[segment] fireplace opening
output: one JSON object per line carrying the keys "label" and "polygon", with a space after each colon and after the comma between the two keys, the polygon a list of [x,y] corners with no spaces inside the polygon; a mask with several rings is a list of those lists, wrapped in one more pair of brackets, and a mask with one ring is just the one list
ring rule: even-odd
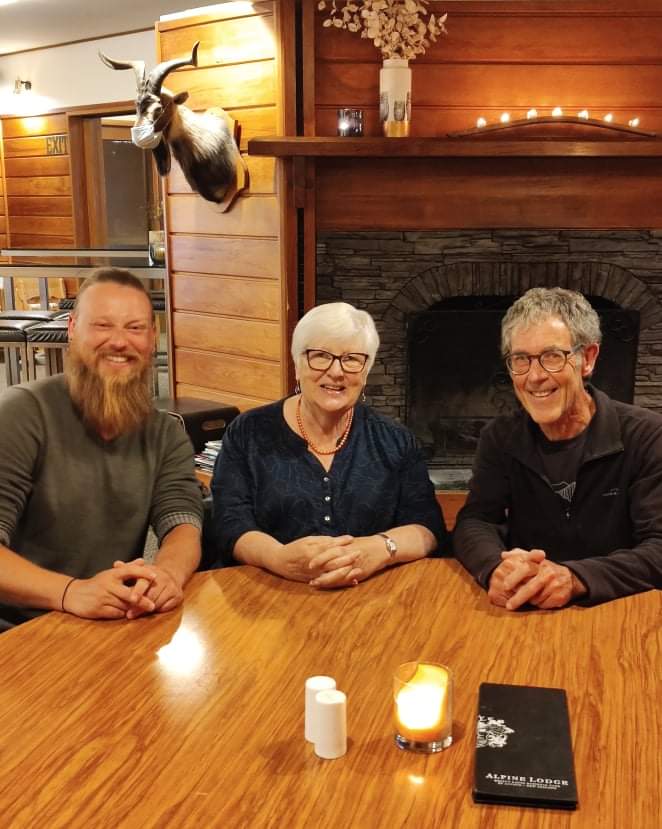
{"label": "fireplace opening", "polygon": [[[466,487],[481,428],[493,417],[515,411],[519,405],[513,393],[511,381],[500,355],[500,324],[506,311],[516,296],[456,296],[439,301],[424,311],[413,313],[407,316],[407,376],[405,420],[422,445],[433,480],[442,487]],[[592,382],[612,397],[625,402],[633,403],[640,322],[640,311],[625,309],[602,296],[586,296],[600,317],[603,341]]]}

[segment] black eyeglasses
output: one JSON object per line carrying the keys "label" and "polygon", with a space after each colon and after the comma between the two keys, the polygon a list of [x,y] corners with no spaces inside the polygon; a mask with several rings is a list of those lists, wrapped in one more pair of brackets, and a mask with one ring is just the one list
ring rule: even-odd
{"label": "black eyeglasses", "polygon": [[335,360],[338,360],[343,371],[347,373],[359,373],[364,369],[369,355],[362,353],[345,353],[341,355],[336,355],[324,350],[314,349],[308,349],[304,351],[310,368],[317,371],[325,371],[329,369]]}
{"label": "black eyeglasses", "polygon": [[579,345],[570,350],[554,349],[549,349],[537,354],[530,355],[523,353],[516,353],[508,355],[505,359],[507,367],[511,374],[516,375],[522,375],[527,373],[530,369],[533,360],[537,360],[540,366],[546,371],[552,373],[560,372],[565,366],[568,361],[569,357],[582,349],[583,345]]}

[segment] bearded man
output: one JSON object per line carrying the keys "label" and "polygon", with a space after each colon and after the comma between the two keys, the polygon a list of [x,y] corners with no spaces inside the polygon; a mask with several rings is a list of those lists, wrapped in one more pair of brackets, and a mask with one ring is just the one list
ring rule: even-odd
{"label": "bearded man", "polygon": [[[133,619],[145,613],[170,611],[181,603],[184,585],[199,563],[202,502],[194,473],[193,450],[186,434],[172,417],[153,408],[148,386],[155,343],[155,327],[150,297],[140,281],[128,271],[110,268],[98,270],[81,286],[69,324],[69,350],[65,373],[8,389],[0,398],[0,627],[13,625],[47,610],[65,611],[84,618]],[[140,557],[150,524],[159,539],[159,551],[150,565]]]}

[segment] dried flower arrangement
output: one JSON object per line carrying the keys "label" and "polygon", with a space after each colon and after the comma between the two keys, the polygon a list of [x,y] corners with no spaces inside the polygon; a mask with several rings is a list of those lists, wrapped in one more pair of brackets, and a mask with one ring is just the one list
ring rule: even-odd
{"label": "dried flower arrangement", "polygon": [[347,0],[341,7],[336,0],[319,0],[318,9],[322,11],[328,11],[329,16],[323,21],[323,26],[341,28],[354,32],[360,32],[362,38],[369,38],[380,51],[384,59],[396,58],[410,60],[420,54],[424,54],[431,42],[435,42],[439,35],[447,32],[444,25],[448,14],[436,18],[428,12],[429,0],[361,0]]}

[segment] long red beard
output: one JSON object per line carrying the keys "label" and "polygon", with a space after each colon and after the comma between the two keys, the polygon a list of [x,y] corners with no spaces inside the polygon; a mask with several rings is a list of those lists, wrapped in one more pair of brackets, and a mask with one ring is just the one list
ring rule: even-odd
{"label": "long red beard", "polygon": [[65,372],[65,377],[72,400],[88,429],[96,433],[106,440],[111,440],[121,435],[135,431],[142,427],[153,410],[152,400],[149,388],[150,364],[141,363],[136,370],[125,375],[106,375],[87,365],[80,355],[74,341],[69,346]]}

